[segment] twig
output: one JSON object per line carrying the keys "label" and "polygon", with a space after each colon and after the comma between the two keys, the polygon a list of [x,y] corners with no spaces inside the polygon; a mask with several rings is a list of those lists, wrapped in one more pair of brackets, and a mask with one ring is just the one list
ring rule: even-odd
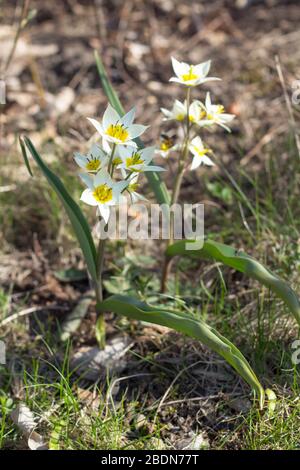
{"label": "twig", "polygon": [[277,126],[277,125],[270,129],[258,142],[240,161],[240,165],[243,166],[247,165],[251,159],[261,151],[264,146],[271,142],[274,137],[282,133],[286,130],[286,126],[284,123],[283,125]]}
{"label": "twig", "polygon": [[44,310],[66,310],[69,308],[55,305],[51,305],[53,306],[46,306],[32,307],[22,310],[21,311],[11,315],[6,318],[0,322],[0,327],[2,327],[15,320],[19,318],[30,314],[36,312]]}
{"label": "twig", "polygon": [[173,380],[168,388],[164,394],[157,407],[156,413],[155,414],[154,421],[155,421],[160,410],[163,405],[165,400],[169,394],[172,388],[181,375],[189,369],[202,362],[203,361],[198,361],[186,367],[179,372]]}
{"label": "twig", "polygon": [[13,58],[19,38],[21,33],[23,29],[26,25],[26,20],[25,20],[27,16],[30,2],[30,0],[24,0],[22,7],[21,15],[19,20],[17,29],[13,43],[12,47],[10,51],[4,66],[3,76],[6,72]]}

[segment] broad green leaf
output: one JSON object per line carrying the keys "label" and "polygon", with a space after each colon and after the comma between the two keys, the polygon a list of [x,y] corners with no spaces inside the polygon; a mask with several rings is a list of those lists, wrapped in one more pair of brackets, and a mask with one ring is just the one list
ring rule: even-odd
{"label": "broad green leaf", "polygon": [[94,243],[88,223],[80,208],[70,195],[61,181],[48,167],[44,162],[36,150],[29,138],[25,137],[24,138],[25,143],[32,156],[49,183],[59,197],[63,204],[70,220],[84,256],[90,274],[95,283],[97,282],[96,251]]}
{"label": "broad green leaf", "polygon": [[[109,79],[99,54],[95,50],[95,59],[98,72],[102,85],[104,91],[110,103],[115,109],[119,115],[124,115],[125,113],[124,109]],[[170,197],[167,189],[165,184],[161,180],[160,176],[155,172],[146,172],[145,174],[159,204],[170,204]],[[145,147],[144,146],[140,138],[135,139],[137,145],[141,148]]]}
{"label": "broad green leaf", "polygon": [[66,283],[75,282],[86,281],[88,277],[86,269],[82,269],[69,268],[67,269],[55,271],[53,274],[60,282]]}
{"label": "broad green leaf", "polygon": [[[279,297],[283,300],[290,310],[300,326],[300,303],[296,294],[287,283],[278,277],[256,260],[245,253],[223,244],[209,240],[205,241],[203,246],[200,250],[195,244],[195,250],[191,248],[194,241],[190,240],[182,240],[171,245],[167,248],[166,253],[170,257],[178,255],[198,258],[213,259],[233,268],[257,280],[270,289]],[[186,248],[189,243],[189,249]]]}
{"label": "broad green leaf", "polygon": [[228,340],[215,330],[209,326],[202,320],[195,317],[189,316],[183,313],[151,306],[136,299],[127,296],[117,295],[113,295],[99,304],[100,311],[110,311],[128,318],[166,326],[189,336],[197,339],[223,357],[240,375],[252,388],[257,394],[261,408],[263,407],[264,399],[264,391],[255,374],[251,367],[240,351]]}

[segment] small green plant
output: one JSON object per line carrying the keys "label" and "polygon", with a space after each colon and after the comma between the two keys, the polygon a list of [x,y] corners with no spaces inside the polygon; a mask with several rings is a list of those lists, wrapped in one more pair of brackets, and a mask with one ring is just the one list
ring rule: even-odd
{"label": "small green plant", "polygon": [[[86,155],[75,153],[75,160],[81,169],[79,176],[86,187],[81,196],[81,201],[97,208],[100,226],[106,229],[113,209],[125,202],[131,204],[144,198],[139,192],[139,182],[142,175],[146,176],[158,203],[170,206],[177,204],[183,179],[186,172],[195,170],[201,165],[213,166],[215,158],[211,149],[204,143],[199,135],[200,130],[217,126],[229,130],[228,124],[235,116],[226,113],[222,105],[212,104],[210,93],[206,95],[205,104],[198,100],[192,100],[192,92],[195,87],[207,82],[220,79],[208,76],[210,68],[210,61],[195,66],[179,62],[173,58],[172,62],[175,75],[171,80],[185,87],[186,97],[184,103],[176,100],[171,110],[162,109],[165,118],[179,122],[179,143],[168,137],[164,137],[157,151],[166,159],[175,154],[177,169],[173,187],[169,193],[160,177],[160,172],[165,169],[151,164],[155,151],[154,147],[144,147],[140,137],[147,129],[145,125],[134,124],[135,108],[126,113],[110,83],[100,58],[96,53],[96,62],[100,78],[110,104],[104,113],[101,123],[94,119],[89,118],[90,123],[95,127],[102,142],[95,143]],[[28,137],[19,138],[23,156],[28,170],[32,176],[27,154],[27,149],[46,178],[61,200],[69,217],[83,254],[95,293],[97,314],[97,337],[100,347],[105,348],[105,312],[112,312],[134,319],[167,326],[199,340],[223,357],[251,387],[258,399],[261,409],[264,403],[265,392],[250,365],[237,347],[218,332],[196,316],[171,309],[152,306],[139,299],[120,294],[103,299],[103,281],[102,277],[105,249],[105,238],[101,235],[96,248],[91,228],[77,203],[70,195],[58,176],[49,169]],[[250,276],[269,288],[284,301],[300,325],[300,305],[297,296],[288,285],[251,257],[228,246],[209,240],[190,239],[175,242],[174,229],[174,217],[168,216],[169,238],[162,269],[161,291],[165,293],[172,260],[176,256],[185,256],[215,260]]]}

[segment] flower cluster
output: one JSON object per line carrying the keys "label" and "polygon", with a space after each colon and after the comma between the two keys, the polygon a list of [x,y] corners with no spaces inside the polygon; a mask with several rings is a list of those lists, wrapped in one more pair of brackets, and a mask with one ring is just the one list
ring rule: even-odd
{"label": "flower cluster", "polygon": [[[110,207],[118,205],[129,195],[131,202],[144,198],[138,191],[139,184],[138,180],[141,173],[152,171],[163,171],[162,167],[151,164],[155,151],[155,147],[139,148],[135,140],[146,131],[147,126],[134,124],[135,108],[132,109],[122,117],[112,106],[108,105],[101,122],[89,117],[89,122],[94,126],[102,140],[101,147],[98,143],[93,145],[87,155],[75,153],[74,157],[76,162],[83,171],[79,174],[86,187],[81,196],[81,200],[87,204],[98,207],[100,213],[107,224],[110,213]],[[222,105],[212,103],[210,93],[206,93],[206,98],[204,103],[199,100],[190,101],[190,94],[191,88],[213,80],[220,80],[219,78],[207,76],[212,62],[208,61],[197,65],[192,65],[172,59],[172,64],[176,76],[169,80],[184,85],[187,90],[186,100],[182,102],[176,99],[171,110],[161,108],[165,120],[175,120],[182,124],[185,136],[182,145],[176,144],[172,136],[163,135],[160,147],[156,152],[165,158],[169,156],[171,151],[180,151],[179,162],[179,170],[184,171],[188,165],[192,171],[202,164],[212,166],[212,150],[204,144],[197,131],[202,128],[210,128],[215,125],[219,126],[229,131],[227,124],[232,121],[234,115],[226,113]],[[187,161],[187,157],[190,152],[193,157],[191,164]]]}
{"label": "flower cluster", "polygon": [[[203,142],[201,138],[198,134],[199,128],[210,128],[215,125],[219,126],[230,132],[228,125],[234,118],[234,115],[226,113],[224,107],[219,104],[213,104],[209,92],[206,95],[204,103],[199,100],[194,100],[190,103],[190,92],[191,88],[204,83],[221,79],[214,77],[209,77],[208,75],[210,68],[211,60],[197,65],[191,65],[172,58],[172,64],[176,77],[172,77],[170,81],[187,86],[187,99],[183,102],[176,99],[171,110],[161,108],[165,120],[174,120],[179,122],[183,125],[186,137],[181,148],[183,155],[187,148],[193,156],[193,160],[190,166],[191,171],[197,168],[202,164],[211,166],[215,164],[208,155],[213,153]],[[168,157],[171,151],[178,150],[180,147],[174,143],[173,139],[170,141],[165,135],[160,146],[160,155],[165,158]],[[191,138],[190,131],[195,131]]]}
{"label": "flower cluster", "polygon": [[148,171],[162,171],[163,168],[151,164],[155,149],[154,147],[139,149],[135,141],[148,127],[134,123],[135,107],[127,113],[122,118],[112,106],[108,105],[101,123],[94,119],[88,118],[99,133],[102,140],[102,145],[94,144],[86,156],[76,152],[74,158],[79,167],[85,171],[79,174],[80,178],[87,187],[81,195],[81,200],[89,205],[98,207],[100,213],[107,224],[110,213],[110,207],[118,205],[123,202],[127,194],[132,202],[145,198],[137,192],[139,186],[138,179],[141,173]]}

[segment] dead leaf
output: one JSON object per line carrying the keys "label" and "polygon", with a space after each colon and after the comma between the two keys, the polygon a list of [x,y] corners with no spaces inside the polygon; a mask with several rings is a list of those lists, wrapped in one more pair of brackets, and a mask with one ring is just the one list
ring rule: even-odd
{"label": "dead leaf", "polygon": [[116,337],[107,344],[104,350],[101,350],[97,347],[83,347],[77,352],[71,360],[71,365],[72,369],[76,369],[76,373],[89,380],[95,381],[101,377],[108,369],[113,372],[119,372],[125,368],[126,362],[121,360],[125,355],[128,350],[132,347],[133,343],[129,338],[123,337]]}
{"label": "dead leaf", "polygon": [[78,303],[75,307],[66,318],[61,327],[60,340],[64,341],[68,340],[73,333],[78,329],[81,323],[87,312],[93,298],[91,290],[82,297]]}
{"label": "dead leaf", "polygon": [[24,404],[19,404],[11,413],[11,418],[20,431],[27,440],[27,443],[30,450],[47,450],[47,446],[43,438],[40,434],[35,431],[37,424],[34,416],[30,409]]}

